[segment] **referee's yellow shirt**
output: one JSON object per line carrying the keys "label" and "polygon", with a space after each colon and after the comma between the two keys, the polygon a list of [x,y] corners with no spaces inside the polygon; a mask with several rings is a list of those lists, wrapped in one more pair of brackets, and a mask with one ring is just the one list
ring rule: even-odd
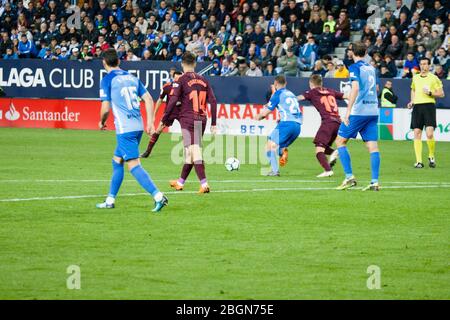
{"label": "referee's yellow shirt", "polygon": [[430,103],[435,104],[437,99],[424,93],[423,89],[426,88],[434,92],[435,90],[443,88],[443,85],[440,79],[436,75],[429,73],[425,76],[421,76],[419,72],[419,74],[414,75],[411,86],[411,88],[415,93],[413,104],[423,104]]}

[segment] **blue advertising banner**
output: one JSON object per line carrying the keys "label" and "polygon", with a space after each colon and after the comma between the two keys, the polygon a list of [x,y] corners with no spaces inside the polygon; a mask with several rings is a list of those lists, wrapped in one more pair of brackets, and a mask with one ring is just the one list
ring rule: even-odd
{"label": "blue advertising banner", "polygon": [[[79,99],[94,99],[98,98],[100,80],[106,72],[103,68],[100,60],[87,62],[71,61],[14,60],[1,60],[0,65],[0,85],[4,90],[7,97],[24,98]],[[247,103],[262,104],[266,103],[266,96],[273,81],[273,77],[260,77],[256,78],[244,77],[208,77],[218,100],[221,103]],[[180,64],[162,61],[141,61],[139,62],[122,62],[121,67],[140,78],[151,94],[156,100],[164,83],[168,81],[170,68],[174,66],[181,70]],[[393,79],[393,90],[399,97],[397,107],[405,107],[409,101],[411,80],[405,79]],[[290,77],[288,81],[288,88],[296,94],[300,94],[308,89],[308,79]],[[324,85],[343,92],[348,82],[344,79],[324,79]],[[438,99],[438,107],[445,108],[450,108],[450,94],[443,99]],[[444,80],[444,92],[450,92],[450,81]],[[197,71],[207,66],[207,63],[202,63],[197,66]],[[381,79],[380,86],[384,85],[385,79]]]}

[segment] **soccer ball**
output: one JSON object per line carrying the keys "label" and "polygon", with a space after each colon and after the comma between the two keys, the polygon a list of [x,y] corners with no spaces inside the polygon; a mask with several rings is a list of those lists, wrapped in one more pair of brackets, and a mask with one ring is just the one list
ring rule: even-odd
{"label": "soccer ball", "polygon": [[238,170],[240,166],[240,162],[237,158],[231,157],[227,159],[225,163],[225,168],[229,171],[231,171]]}

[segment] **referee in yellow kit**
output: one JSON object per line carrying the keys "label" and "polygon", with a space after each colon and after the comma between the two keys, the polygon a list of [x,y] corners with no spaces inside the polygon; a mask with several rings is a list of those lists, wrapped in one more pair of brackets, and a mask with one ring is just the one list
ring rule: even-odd
{"label": "referee in yellow kit", "polygon": [[406,107],[413,108],[411,123],[411,127],[414,131],[414,146],[416,158],[415,168],[423,168],[424,166],[422,159],[422,131],[425,126],[429,156],[429,168],[436,168],[435,153],[435,146],[434,131],[436,127],[436,98],[440,98],[444,97],[443,85],[439,78],[433,74],[429,72],[431,61],[425,57],[420,59],[420,73],[415,75],[412,80],[411,89],[411,100]]}

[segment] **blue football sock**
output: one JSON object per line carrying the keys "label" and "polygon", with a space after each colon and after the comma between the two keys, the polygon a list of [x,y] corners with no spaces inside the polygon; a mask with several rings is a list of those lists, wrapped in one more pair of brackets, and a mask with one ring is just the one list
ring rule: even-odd
{"label": "blue football sock", "polygon": [[130,172],[144,189],[148,192],[154,197],[160,192],[151,179],[150,175],[149,175],[141,165],[137,165],[139,166],[134,167]]}
{"label": "blue football sock", "polygon": [[374,152],[370,154],[371,164],[372,178],[371,183],[378,183],[380,164],[380,153],[378,152]]}
{"label": "blue football sock", "polygon": [[111,178],[110,189],[108,196],[108,197],[115,198],[118,193],[124,177],[124,167],[123,163],[121,164],[117,163],[116,161],[112,160],[112,163],[113,173]]}
{"label": "blue football sock", "polygon": [[346,177],[347,178],[351,178],[349,177],[353,176],[351,162],[350,154],[349,153],[346,146],[343,146],[338,148],[339,157],[343,167]]}
{"label": "blue football sock", "polygon": [[269,161],[273,172],[277,172],[279,171],[279,167],[275,151],[267,151],[267,157]]}

